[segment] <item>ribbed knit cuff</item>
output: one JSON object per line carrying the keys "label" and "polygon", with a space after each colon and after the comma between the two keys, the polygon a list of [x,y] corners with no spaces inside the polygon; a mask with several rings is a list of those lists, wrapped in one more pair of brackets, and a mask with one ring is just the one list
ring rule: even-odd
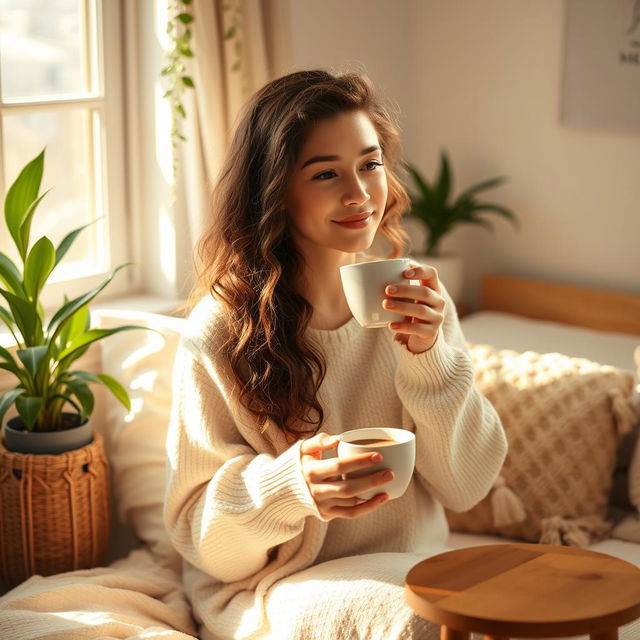
{"label": "ribbed knit cuff", "polygon": [[298,441],[274,460],[272,464],[265,467],[256,479],[258,493],[265,503],[269,503],[269,512],[274,515],[277,520],[292,524],[310,515],[320,517],[318,509],[303,475],[302,470],[300,448],[302,441]]}

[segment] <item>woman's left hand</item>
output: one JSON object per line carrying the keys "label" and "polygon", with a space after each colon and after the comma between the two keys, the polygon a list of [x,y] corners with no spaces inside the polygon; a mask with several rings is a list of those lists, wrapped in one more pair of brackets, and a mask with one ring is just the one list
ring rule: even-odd
{"label": "woman's left hand", "polygon": [[396,339],[406,346],[410,351],[417,354],[428,350],[435,344],[440,326],[443,322],[445,302],[441,294],[441,289],[436,269],[428,266],[422,267],[414,264],[402,274],[408,280],[420,280],[420,285],[402,284],[388,285],[385,290],[387,297],[383,302],[383,308],[405,316],[404,321],[392,322],[388,326],[397,335]]}

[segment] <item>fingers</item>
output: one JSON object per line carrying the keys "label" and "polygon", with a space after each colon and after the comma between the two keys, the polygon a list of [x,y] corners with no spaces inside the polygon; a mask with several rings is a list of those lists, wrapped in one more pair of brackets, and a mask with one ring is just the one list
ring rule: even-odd
{"label": "fingers", "polygon": [[388,468],[377,472],[356,478],[351,478],[322,483],[314,483],[310,485],[310,491],[317,503],[324,502],[333,501],[346,498],[353,498],[387,483],[394,479],[394,474]]}
{"label": "fingers", "polygon": [[319,457],[323,450],[331,449],[336,447],[340,440],[339,436],[332,436],[324,432],[320,432],[311,438],[302,441],[300,452],[302,456],[307,455],[314,457]]}
{"label": "fingers", "polygon": [[333,458],[325,460],[316,460],[307,473],[308,480],[315,483],[320,483],[330,478],[338,477],[339,479],[343,475],[366,468],[379,463],[382,461],[382,456],[377,452],[367,453],[355,456],[340,458]]}
{"label": "fingers", "polygon": [[[436,291],[425,285],[414,285],[394,284],[386,286],[385,293],[389,297],[384,300],[385,304],[391,303],[397,305],[397,309],[401,303],[409,300],[419,302],[433,309],[440,311],[444,309],[445,303],[444,298]],[[385,306],[385,308],[391,309],[393,306]]]}
{"label": "fingers", "polygon": [[354,506],[342,506],[338,505],[334,506],[328,511],[327,515],[329,519],[338,517],[348,519],[358,518],[371,512],[383,505],[388,499],[388,495],[385,493],[381,493],[376,495],[369,500],[360,503]]}
{"label": "fingers", "polygon": [[440,294],[441,291],[437,270],[433,267],[428,265],[423,266],[414,264],[412,264],[410,268],[403,273],[404,277],[411,280],[419,279],[423,285],[426,285]]}

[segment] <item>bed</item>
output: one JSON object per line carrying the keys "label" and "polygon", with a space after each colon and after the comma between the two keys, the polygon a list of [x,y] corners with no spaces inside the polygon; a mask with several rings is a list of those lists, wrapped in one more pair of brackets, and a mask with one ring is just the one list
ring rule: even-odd
{"label": "bed", "polygon": [[[107,328],[120,325],[124,321],[157,329],[141,337],[125,331],[102,343],[102,370],[118,377],[131,394],[132,412],[125,416],[116,402],[104,405],[105,423],[103,433],[112,468],[117,521],[109,566],[46,577],[35,576],[0,598],[0,637],[7,639],[163,638],[185,640],[196,637],[195,626],[179,580],[179,559],[169,544],[162,525],[161,513],[164,484],[164,439],[169,415],[172,365],[184,322],[182,318],[113,309],[94,314],[92,324]],[[587,359],[626,371],[626,381],[634,369],[633,348],[640,343],[640,296],[498,275],[484,277],[482,284],[481,309],[464,317],[461,322],[469,344],[516,352],[557,352],[568,357]],[[608,535],[588,547],[616,556],[640,566],[640,544]],[[505,535],[452,530],[447,545],[452,548],[510,541]],[[640,640],[640,623],[633,623],[621,630],[621,640]]]}

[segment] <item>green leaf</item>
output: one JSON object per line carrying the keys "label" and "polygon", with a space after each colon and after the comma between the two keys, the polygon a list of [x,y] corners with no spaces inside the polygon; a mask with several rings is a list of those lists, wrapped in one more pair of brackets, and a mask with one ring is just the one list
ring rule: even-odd
{"label": "green leaf", "polygon": [[101,373],[97,375],[104,386],[108,388],[117,400],[121,402],[128,412],[131,410],[131,405],[129,395],[123,386],[114,378],[106,374]]}
{"label": "green leaf", "polygon": [[470,187],[463,192],[458,196],[458,200],[462,200],[470,198],[473,195],[480,191],[495,187],[504,182],[507,179],[503,177],[498,177],[485,181]]}
{"label": "green leaf", "polygon": [[29,431],[32,431],[43,403],[43,399],[40,397],[30,397],[21,395],[15,398],[15,402],[16,408],[21,419]]}
{"label": "green leaf", "polygon": [[191,88],[194,88],[194,84],[192,79],[188,76],[182,76],[182,78],[181,78],[184,85]]}
{"label": "green leaf", "polygon": [[182,13],[178,14],[177,19],[181,21],[184,24],[190,24],[194,19],[190,14],[186,13]]}
{"label": "green leaf", "polygon": [[177,112],[182,118],[186,118],[186,113],[182,104],[178,103],[175,108]]}
{"label": "green leaf", "polygon": [[0,397],[0,424],[3,423],[6,412],[19,396],[25,393],[25,390],[21,388],[17,388],[4,392]]}
{"label": "green leaf", "polygon": [[0,307],[0,318],[11,331],[15,327],[15,323],[11,315],[4,307]]}
{"label": "green leaf", "polygon": [[59,342],[61,350],[65,349],[74,338],[85,332],[90,321],[90,313],[88,304],[81,306],[70,318],[69,321],[65,323],[63,328],[59,335]]}
{"label": "green leaf", "polygon": [[20,232],[22,243],[26,253],[29,245],[30,232],[32,219],[37,207],[41,201],[51,190],[50,188],[31,204],[27,212],[21,225]]}
{"label": "green leaf", "polygon": [[241,61],[239,60],[235,62],[231,68],[232,71],[237,71],[240,69],[241,65]]}
{"label": "green leaf", "polygon": [[435,190],[435,196],[439,203],[444,207],[449,197],[451,185],[451,174],[447,155],[445,151],[441,151],[441,162],[440,171]]}
{"label": "green leaf", "polygon": [[67,388],[76,396],[82,408],[83,417],[87,417],[92,414],[94,406],[94,395],[86,384],[78,380],[71,380],[66,383]]}
{"label": "green leaf", "polygon": [[181,2],[185,5],[190,5],[192,1],[193,0],[181,0]]}
{"label": "green leaf", "polygon": [[37,300],[40,292],[52,271],[55,265],[55,249],[49,238],[43,235],[35,244],[29,252],[25,262],[24,273],[24,285],[25,291],[31,300]]}
{"label": "green leaf", "polygon": [[59,263],[72,245],[76,238],[82,231],[103,218],[98,218],[85,225],[70,232],[61,242],[57,248],[55,254],[55,261],[54,268]]}
{"label": "green leaf", "polygon": [[232,26],[224,33],[223,38],[224,40],[233,38],[236,34],[236,29],[235,25],[233,26]]}
{"label": "green leaf", "polygon": [[180,47],[180,54],[186,57],[194,57],[193,50],[192,52],[191,48],[187,45]]}
{"label": "green leaf", "polygon": [[143,328],[145,327],[126,325],[121,327],[110,329],[92,329],[79,335],[70,343],[68,347],[61,352],[59,356],[60,362],[67,358],[79,349],[92,343],[119,332],[129,330],[145,329]]}
{"label": "green leaf", "polygon": [[26,295],[22,283],[22,277],[17,267],[9,257],[3,253],[0,253],[0,280],[2,280],[11,292],[22,297],[26,297]]}
{"label": "green leaf", "polygon": [[18,368],[18,365],[12,355],[8,350],[1,346],[0,347],[0,357],[1,357],[7,362],[13,364],[16,369]]}
{"label": "green leaf", "polygon": [[31,346],[36,343],[41,333],[42,327],[40,318],[28,301],[15,295],[10,292],[0,289],[0,294],[6,299],[9,304],[13,317],[26,345]]}
{"label": "green leaf", "polygon": [[23,240],[20,231],[21,226],[33,202],[37,199],[42,179],[44,163],[44,148],[43,151],[25,166],[8,191],[5,200],[5,218],[6,224],[22,259],[26,256],[27,246],[23,244]]}
{"label": "green leaf", "polygon": [[477,212],[482,211],[490,212],[495,213],[504,217],[508,219],[516,226],[518,226],[518,222],[514,213],[510,210],[500,205],[489,203],[481,204],[473,206],[473,210]]}
{"label": "green leaf", "polygon": [[17,356],[23,364],[33,380],[35,378],[43,361],[46,357],[48,350],[48,345],[40,345],[17,350]]}
{"label": "green leaf", "polygon": [[47,330],[48,340],[54,340],[59,334],[63,325],[78,309],[91,301],[109,284],[117,272],[123,268],[134,263],[124,263],[116,268],[111,275],[91,291],[74,299],[58,310],[49,323]]}

